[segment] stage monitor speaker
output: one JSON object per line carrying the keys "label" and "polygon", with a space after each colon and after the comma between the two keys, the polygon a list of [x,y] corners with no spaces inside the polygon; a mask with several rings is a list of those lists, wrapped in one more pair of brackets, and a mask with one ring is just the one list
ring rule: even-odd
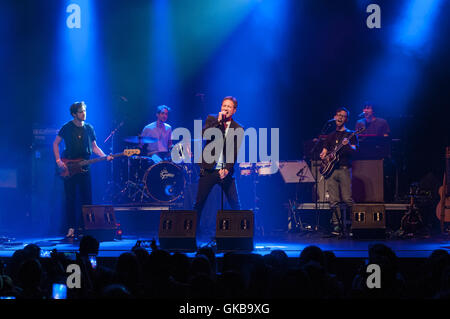
{"label": "stage monitor speaker", "polygon": [[217,250],[222,252],[229,251],[252,251],[254,248],[253,238],[254,234],[254,213],[250,210],[219,210],[217,215],[216,224],[216,238]]}
{"label": "stage monitor speaker", "polygon": [[385,238],[386,234],[386,211],[384,205],[376,204],[355,204],[352,209],[352,224],[351,228],[354,239],[378,239]]}
{"label": "stage monitor speaker", "polygon": [[353,200],[357,203],[384,203],[384,193],[383,160],[358,160],[352,162],[352,194]]}
{"label": "stage monitor speaker", "polygon": [[117,226],[114,209],[112,205],[83,205],[82,210],[83,215],[84,229],[83,234],[92,236],[99,241],[107,241],[116,239]]}
{"label": "stage monitor speaker", "polygon": [[167,211],[162,211],[160,215],[159,232],[159,244],[162,249],[170,251],[196,251],[197,249],[196,237],[197,221],[197,215],[196,211],[190,210],[171,210]]}

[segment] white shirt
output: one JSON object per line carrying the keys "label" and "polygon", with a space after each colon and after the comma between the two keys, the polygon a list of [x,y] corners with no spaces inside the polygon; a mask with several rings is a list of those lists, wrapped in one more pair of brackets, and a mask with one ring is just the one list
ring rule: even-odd
{"label": "white shirt", "polygon": [[171,138],[172,129],[169,124],[164,123],[163,122],[164,126],[157,127],[157,122],[153,122],[144,127],[141,135],[143,136],[156,138],[158,141],[154,143],[149,143],[147,148],[148,152],[169,152],[169,142]]}
{"label": "white shirt", "polygon": [[[225,168],[225,164],[227,164],[224,162],[223,149],[220,154],[219,158],[215,167],[216,170],[221,170],[219,169]],[[225,132],[224,136],[226,136],[231,123],[231,119],[230,121],[226,122],[226,125]]]}

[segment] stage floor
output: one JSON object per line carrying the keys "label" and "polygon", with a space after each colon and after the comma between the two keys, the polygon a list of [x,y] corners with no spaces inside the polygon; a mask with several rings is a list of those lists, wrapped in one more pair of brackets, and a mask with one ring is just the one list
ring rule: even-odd
{"label": "stage floor", "polygon": [[[425,258],[429,256],[433,250],[440,249],[450,250],[450,241],[448,236],[437,236],[429,238],[403,238],[389,239],[367,240],[348,238],[328,238],[323,234],[312,232],[307,233],[283,233],[268,237],[254,238],[254,249],[252,253],[265,255],[275,250],[283,250],[287,254],[289,258],[297,258],[305,247],[311,245],[315,245],[319,247],[323,250],[333,251],[337,258],[367,258],[369,245],[375,243],[383,243],[392,248],[398,257],[403,258]],[[0,257],[5,258],[11,257],[15,251],[24,247],[29,244],[37,244],[44,251],[48,252],[54,249],[63,252],[74,252],[78,250],[79,246],[79,242],[67,243],[61,241],[61,238],[9,238],[11,241],[4,241],[0,242]],[[126,236],[120,240],[104,241],[100,243],[99,254],[99,258],[106,257],[114,258],[119,256],[123,253],[131,250],[138,240],[145,241],[149,241],[154,238],[158,241],[157,234],[154,235],[150,234],[146,236]],[[197,247],[211,245],[211,241],[203,241],[197,240]],[[194,251],[185,253],[191,257],[195,255]],[[217,253],[219,259],[224,253]]]}

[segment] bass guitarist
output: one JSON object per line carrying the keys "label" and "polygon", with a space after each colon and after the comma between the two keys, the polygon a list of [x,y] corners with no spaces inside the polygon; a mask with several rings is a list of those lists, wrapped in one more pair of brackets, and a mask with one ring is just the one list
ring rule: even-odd
{"label": "bass guitarist", "polygon": [[[53,143],[53,150],[56,162],[59,168],[63,170],[67,168],[65,163],[61,159],[59,145],[64,139],[65,149],[62,155],[64,159],[89,159],[92,153],[102,157],[107,155],[97,146],[95,132],[93,126],[86,122],[86,104],[83,102],[76,102],[70,106],[70,113],[74,119],[63,125]],[[77,190],[79,193],[79,198],[81,205],[88,205],[92,204],[92,191],[90,171],[87,167],[83,172],[64,179],[64,186],[66,201],[66,215],[68,227],[66,238],[75,238],[75,232],[82,226],[81,221],[82,214],[77,205]],[[108,161],[112,160],[113,156],[107,156]]]}
{"label": "bass guitarist", "polygon": [[337,154],[339,158],[335,165],[333,170],[327,178],[327,182],[330,204],[330,208],[332,213],[333,235],[342,236],[344,229],[341,210],[338,204],[343,203],[347,210],[351,210],[353,203],[351,185],[351,158],[353,153],[357,150],[358,144],[357,136],[353,135],[350,139],[348,137],[354,132],[347,129],[344,124],[348,122],[349,112],[345,107],[341,107],[336,110],[334,118],[336,125],[336,131],[328,135],[327,139],[325,140],[324,147],[320,155],[322,160],[340,144],[344,145]]}

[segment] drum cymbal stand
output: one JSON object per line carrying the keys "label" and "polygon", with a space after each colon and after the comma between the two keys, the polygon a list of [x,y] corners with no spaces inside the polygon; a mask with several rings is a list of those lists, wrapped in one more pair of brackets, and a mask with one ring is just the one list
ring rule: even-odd
{"label": "drum cymbal stand", "polygon": [[120,191],[121,194],[126,196],[131,202],[142,202],[144,201],[144,197],[149,200],[149,197],[145,192],[142,186],[130,180],[129,180],[125,182],[125,188]]}
{"label": "drum cymbal stand", "polygon": [[130,169],[131,165],[130,158],[129,156],[127,159],[127,173],[128,179],[125,183],[125,187],[120,191],[120,197],[124,196],[132,202],[143,202],[144,200],[144,196],[147,200],[149,197],[146,193],[143,186],[139,183],[139,180],[138,176],[135,176],[135,180],[138,181],[138,182],[136,182],[130,179]]}

